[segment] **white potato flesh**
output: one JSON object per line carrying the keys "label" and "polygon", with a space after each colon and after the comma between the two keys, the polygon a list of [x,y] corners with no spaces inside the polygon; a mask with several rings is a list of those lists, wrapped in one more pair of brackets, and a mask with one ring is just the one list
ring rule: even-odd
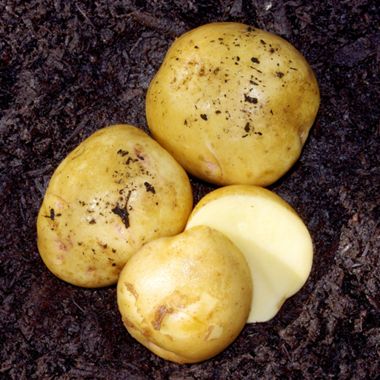
{"label": "white potato flesh", "polygon": [[131,335],[150,350],[165,359],[180,363],[191,363],[205,360],[219,353],[233,341],[245,325],[250,309],[252,293],[252,286],[250,270],[244,256],[230,240],[219,232],[208,227],[200,226],[173,237],[158,239],[143,246],[126,264],[120,275],[117,290],[118,305],[124,324]]}
{"label": "white potato flesh", "polygon": [[311,271],[313,255],[313,247],[311,237],[304,223],[292,208],[283,200],[271,191],[256,186],[229,186],[215,191],[205,196],[196,207],[190,217],[186,229],[201,225],[212,227],[225,234],[244,254],[250,266],[253,282],[253,296],[251,310],[248,322],[264,322],[273,318],[280,309],[285,300],[296,293],[305,283]]}
{"label": "white potato flesh", "polygon": [[41,257],[50,271],[60,278],[74,285],[86,287],[100,287],[116,283],[120,272],[126,262],[143,244],[158,237],[175,235],[183,230],[192,207],[192,190],[186,173],[167,151],[140,129],[129,125],[115,125],[98,131],[85,140],[66,157],[56,169],[49,183],[37,220],[38,246]]}

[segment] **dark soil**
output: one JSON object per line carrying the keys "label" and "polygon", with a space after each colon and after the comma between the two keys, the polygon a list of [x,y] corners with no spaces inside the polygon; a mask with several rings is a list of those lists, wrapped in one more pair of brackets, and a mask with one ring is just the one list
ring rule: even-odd
{"label": "dark soil", "polygon": [[[93,1],[2,0],[0,4],[0,234],[0,377],[6,379],[325,379],[374,379],[380,374],[379,355],[380,346],[379,185],[379,119],[380,12],[377,0],[321,1],[236,0],[218,1]],[[49,179],[55,168],[68,152],[94,131],[111,123],[126,122],[146,128],[144,97],[149,83],[174,37],[189,29],[208,22],[221,20],[240,21],[281,34],[302,51],[314,68],[320,83],[322,101],[319,115],[300,159],[292,171],[271,188],[291,203],[303,217],[311,232],[315,245],[315,259],[311,277],[302,290],[285,304],[280,313],[269,323],[247,325],[237,340],[219,356],[200,364],[180,366],[163,360],[155,356],[131,338],[123,326],[115,302],[115,288],[88,290],[74,287],[55,278],[42,263],[36,247],[36,216]],[[192,182],[196,200],[213,188],[193,178]]]}

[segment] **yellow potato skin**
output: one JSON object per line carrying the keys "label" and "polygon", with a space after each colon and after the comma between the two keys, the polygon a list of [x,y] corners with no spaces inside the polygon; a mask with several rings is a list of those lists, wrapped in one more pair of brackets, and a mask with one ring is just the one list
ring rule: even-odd
{"label": "yellow potato skin", "polygon": [[177,162],[158,144],[140,129],[129,125],[115,125],[98,131],[85,140],[64,159],[53,174],[40,209],[37,222],[38,248],[41,256],[48,269],[61,279],[75,285],[92,288],[106,286],[116,283],[120,272],[125,263],[143,244],[158,237],[174,235],[182,231],[192,207],[192,191],[187,175]]}
{"label": "yellow potato skin", "polygon": [[211,23],[187,32],[176,40],[169,49],[159,70],[151,82],[146,99],[146,111],[148,125],[155,139],[170,152],[187,171],[204,180],[221,185],[236,184],[269,185],[281,177],[297,160],[316,116],[320,100],[319,90],[316,78],[310,66],[300,52],[279,36],[239,23]]}
{"label": "yellow potato skin", "polygon": [[174,237],[162,238],[147,244],[135,255],[130,259],[122,271],[117,285],[117,297],[118,305],[124,324],[131,335],[154,353],[165,359],[179,363],[192,363],[205,360],[219,353],[235,339],[245,325],[250,308],[252,291],[251,275],[247,263],[242,254],[223,234],[204,226],[198,226]]}

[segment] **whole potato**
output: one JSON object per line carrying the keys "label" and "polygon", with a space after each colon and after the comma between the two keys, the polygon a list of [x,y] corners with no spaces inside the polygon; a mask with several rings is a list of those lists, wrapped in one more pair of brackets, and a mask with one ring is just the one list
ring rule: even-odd
{"label": "whole potato", "polygon": [[117,300],[124,324],[131,335],[150,350],[165,359],[180,363],[191,363],[205,360],[219,353],[233,341],[245,325],[250,309],[252,289],[251,274],[243,255],[223,234],[206,226],[200,226],[173,237],[159,239],[146,244],[128,262],[122,271],[117,285]]}
{"label": "whole potato", "polygon": [[288,42],[276,35],[238,23],[213,23],[199,27],[184,34],[172,44],[158,72],[151,82],[146,99],[146,110],[148,125],[153,135],[190,173],[207,181],[218,184],[253,184],[266,186],[280,178],[297,160],[316,116],[320,100],[318,85],[313,71],[303,56]]}
{"label": "whole potato", "polygon": [[177,162],[160,145],[139,129],[129,125],[115,125],[98,131],[84,141],[63,160],[52,176],[39,212],[37,223],[38,246],[41,257],[50,271],[60,278],[72,284],[85,287],[100,287],[116,283],[120,272],[127,260],[145,243],[159,237],[177,234],[183,229],[192,206],[192,191],[187,175]]}

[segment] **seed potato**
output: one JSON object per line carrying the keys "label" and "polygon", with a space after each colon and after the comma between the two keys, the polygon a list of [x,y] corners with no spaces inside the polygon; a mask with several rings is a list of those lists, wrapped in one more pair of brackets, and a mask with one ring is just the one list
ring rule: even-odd
{"label": "seed potato", "polygon": [[204,226],[198,226],[174,237],[162,238],[151,242],[142,247],[128,262],[122,271],[117,285],[117,300],[124,324],[131,335],[150,350],[162,358],[179,363],[192,363],[205,360],[219,353],[235,339],[245,325],[251,305],[252,284],[250,271],[242,253],[223,234]]}
{"label": "seed potato", "polygon": [[127,260],[144,244],[159,237],[174,235],[182,231],[192,207],[192,191],[187,175],[177,162],[160,145],[139,129],[129,125],[115,125],[98,131],[84,141],[65,158],[53,174],[46,192],[37,220],[38,246],[41,257],[50,271],[60,278],[72,284],[85,287],[101,287],[116,283],[120,272]]}
{"label": "seed potato", "polygon": [[212,23],[197,28],[186,33],[176,40],[169,49],[159,70],[151,82],[147,93],[146,106],[147,121],[154,138],[171,153],[188,172],[202,179],[219,185],[236,184],[251,184],[265,186],[274,182],[287,172],[298,158],[316,116],[320,100],[318,85],[314,73],[302,54],[288,42],[276,35],[238,23]]}

